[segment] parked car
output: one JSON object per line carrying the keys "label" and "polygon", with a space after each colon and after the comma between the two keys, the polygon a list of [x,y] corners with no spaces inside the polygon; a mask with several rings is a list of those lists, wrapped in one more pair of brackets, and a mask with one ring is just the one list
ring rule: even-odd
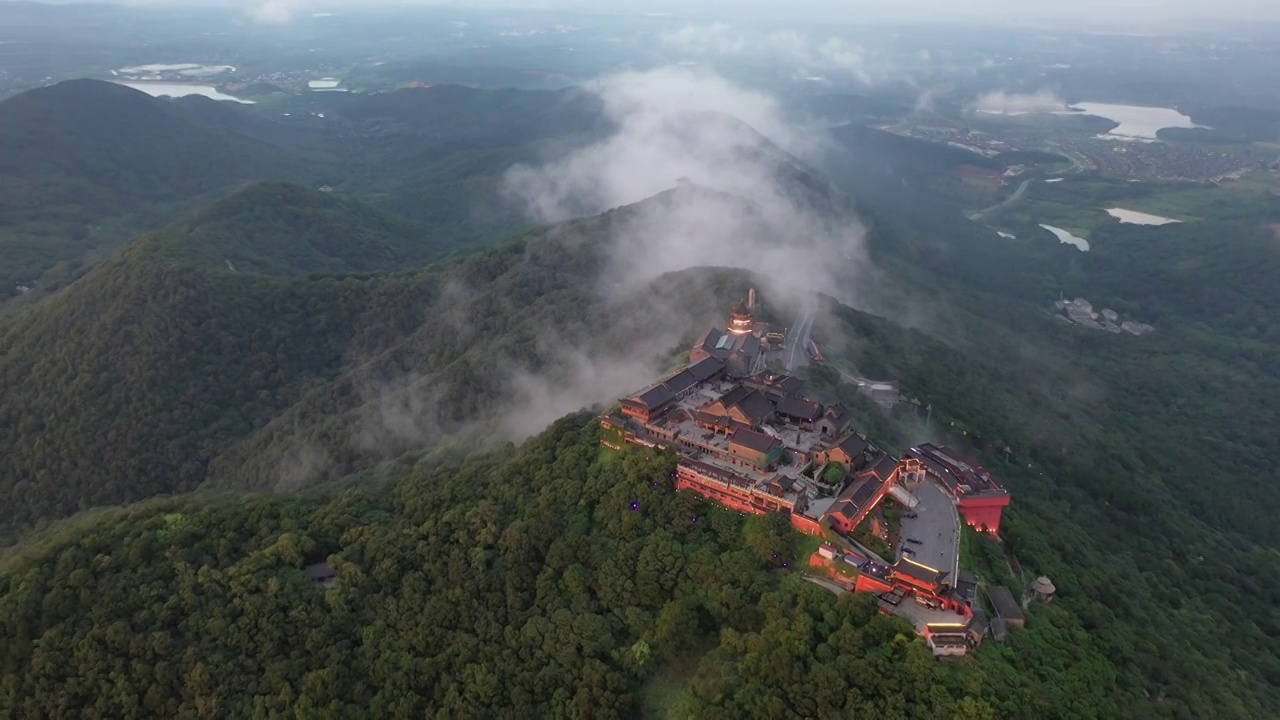
{"label": "parked car", "polygon": [[913,519],[917,517],[917,513],[911,512],[912,513],[907,513],[902,517],[909,519]]}
{"label": "parked car", "polygon": [[906,542],[917,545],[922,544],[920,540],[913,538],[906,538]]}
{"label": "parked car", "polygon": [[903,547],[902,550],[903,553],[909,555],[915,555],[915,551],[911,548],[907,547]]}

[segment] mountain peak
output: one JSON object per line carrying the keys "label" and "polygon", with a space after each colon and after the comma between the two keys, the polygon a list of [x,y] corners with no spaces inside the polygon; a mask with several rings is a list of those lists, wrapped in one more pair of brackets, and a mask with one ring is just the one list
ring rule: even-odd
{"label": "mountain peak", "polygon": [[413,222],[328,192],[279,181],[261,181],[247,184],[188,217],[139,242],[172,263],[218,272],[229,271],[291,278],[312,273],[342,273],[392,270],[426,263],[448,252],[452,247],[432,241],[425,229]]}

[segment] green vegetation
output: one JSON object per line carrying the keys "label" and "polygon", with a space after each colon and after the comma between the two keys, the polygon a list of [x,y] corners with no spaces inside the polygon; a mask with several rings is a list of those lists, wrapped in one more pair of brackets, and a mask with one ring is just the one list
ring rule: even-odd
{"label": "green vegetation", "polygon": [[[255,184],[130,244],[93,268],[79,250],[41,249],[32,258],[65,258],[69,287],[0,319],[0,427],[0,482],[5,540],[24,537],[0,565],[1,706],[21,717],[65,714],[234,716],[256,714],[432,716],[531,714],[738,717],[784,714],[889,717],[1265,717],[1280,704],[1280,528],[1273,522],[1280,372],[1280,266],[1259,179],[1246,180],[1254,210],[1233,221],[1197,206],[1199,222],[1158,228],[1095,224],[1092,251],[995,238],[933,184],[957,163],[870,133],[838,133],[859,155],[831,154],[831,174],[860,204],[890,310],[903,309],[916,329],[829,302],[817,331],[826,354],[868,377],[891,378],[921,404],[884,418],[830,367],[810,370],[809,388],[855,407],[857,423],[878,446],[898,451],[924,437],[969,445],[1015,494],[999,542],[966,536],[963,560],[990,582],[1022,585],[1022,572],[1051,576],[1060,599],[1030,609],[1028,628],[962,662],[936,664],[904,625],[876,613],[871,598],[834,595],[802,581],[791,568],[807,547],[779,516],[745,518],[669,490],[670,456],[600,450],[596,423],[576,415],[523,446],[459,460],[479,448],[523,437],[587,401],[567,392],[632,338],[644,338],[651,367],[662,368],[752,280],[740,272],[700,269],[664,276],[647,293],[680,313],[655,312],[647,302],[601,303],[595,288],[611,240],[642,206],[530,233],[468,256],[460,253],[513,223],[511,214],[467,219],[504,165],[549,141],[571,143],[600,130],[589,117],[557,137],[557,113],[576,114],[573,93],[524,96],[449,91],[439,109],[424,95],[390,93],[362,112],[359,98],[331,98],[335,123],[369,159],[323,181],[418,219],[420,225],[326,194],[275,183]],[[93,215],[116,233],[221,193],[242,179],[210,160],[209,184],[148,187],[121,200],[102,167],[164,179],[168,161],[97,158],[80,180],[70,159],[48,182],[20,183],[39,156],[0,153],[5,206],[22,233],[63,211],[68,228]],[[306,159],[303,170],[331,166],[313,136],[286,140],[232,110],[170,125],[207,155],[266,145]],[[1157,326],[1143,338],[1086,331],[1053,319],[1050,309],[1060,290]],[[1081,176],[1029,201],[1072,205],[1071,197],[1121,197],[1114,182]],[[300,568],[327,557],[339,569],[339,587],[321,593]],[[531,117],[527,132],[484,120],[494,110]],[[231,492],[314,487],[327,493],[239,497]],[[805,176],[816,207],[838,202]],[[143,501],[54,521],[94,506]],[[148,114],[187,106],[146,103]]]}
{"label": "green vegetation", "polygon": [[[343,271],[393,267],[441,254],[449,245],[434,245],[411,224],[322,193],[268,183],[249,188],[163,231],[138,239],[55,297],[0,320],[0,420],[19,431],[0,436],[0,487],[8,501],[3,517],[8,538],[21,527],[99,505],[129,502],[201,486],[295,489],[345,477],[448,440],[468,447],[526,435],[588,400],[570,390],[584,365],[616,362],[610,351],[638,337],[669,339],[628,360],[664,366],[671,346],[682,347],[742,292],[743,275],[701,270],[693,283],[676,274],[659,280],[655,292],[679,307],[701,310],[676,319],[641,305],[595,303],[595,287],[611,226],[645,209],[639,205],[519,238],[484,252],[410,272],[349,274]],[[541,395],[532,398],[512,377],[536,377]],[[556,343],[544,333],[555,327]]]}
{"label": "green vegetation", "polygon": [[243,183],[255,180],[285,180],[315,187],[323,185],[425,225],[436,245],[480,247],[513,234],[527,227],[519,208],[501,198],[498,179],[512,164],[537,161],[555,148],[566,148],[598,134],[604,126],[597,98],[581,91],[487,91],[451,86],[360,96],[329,96],[328,122],[315,127],[282,124],[244,108],[203,98],[159,99],[108,81],[76,80],[24,93],[0,102],[0,275],[5,299],[15,283],[37,288],[31,298],[57,290],[134,235],[171,223]]}
{"label": "green vegetation", "polygon": [[79,259],[93,249],[114,246],[137,232],[175,219],[192,199],[255,178],[307,180],[313,174],[307,163],[268,143],[225,129],[213,127],[181,107],[116,84],[85,80],[68,82],[24,93],[0,103],[0,258],[5,283],[32,282],[56,262]]}
{"label": "green vegetation", "polygon": [[828,485],[836,487],[842,487],[847,477],[847,472],[843,466],[838,463],[831,463],[826,466],[820,481]]}
{"label": "green vegetation", "polygon": [[[1016,676],[1004,674],[999,687],[985,680],[992,668],[936,664],[905,624],[878,614],[870,596],[834,596],[778,566],[795,560],[795,535],[782,516],[744,517],[670,487],[671,456],[632,451],[610,467],[596,462],[598,434],[592,417],[564,420],[519,450],[471,459],[461,466],[424,467],[382,490],[352,489],[329,499],[256,497],[156,501],[60,527],[6,559],[0,579],[3,632],[1,705],[25,717],[80,711],[118,717],[140,714],[222,717],[270,712],[343,717],[406,717],[510,714],[605,717],[632,716],[646,701],[668,707],[668,717],[745,717],[791,711],[810,716],[956,717],[1037,716],[1035,704],[1020,709]],[[305,579],[303,565],[326,557],[338,571],[337,587],[324,592]],[[1048,700],[1060,691],[1044,682]]]}

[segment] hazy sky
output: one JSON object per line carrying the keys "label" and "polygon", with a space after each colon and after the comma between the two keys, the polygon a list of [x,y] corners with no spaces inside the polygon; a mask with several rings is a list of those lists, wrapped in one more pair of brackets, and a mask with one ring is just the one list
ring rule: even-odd
{"label": "hazy sky", "polygon": [[839,22],[906,21],[958,21],[1012,23],[1037,23],[1052,21],[1098,25],[1110,17],[1131,22],[1149,17],[1156,24],[1190,20],[1239,21],[1280,21],[1280,0],[789,0],[783,4],[772,0],[495,0],[201,0],[105,0],[127,4],[166,7],[189,5],[241,6],[260,15],[285,18],[298,13],[386,5],[431,5],[448,7],[570,9],[611,12],[661,12],[687,16],[713,17],[729,20],[743,20],[750,16],[766,19]]}

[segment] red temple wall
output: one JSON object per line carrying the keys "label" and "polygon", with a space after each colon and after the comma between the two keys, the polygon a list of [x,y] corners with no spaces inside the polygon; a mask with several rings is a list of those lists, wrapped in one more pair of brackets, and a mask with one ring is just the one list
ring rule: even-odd
{"label": "red temple wall", "polygon": [[1002,515],[1002,509],[1010,503],[1010,495],[989,497],[962,497],[956,505],[963,516],[966,523],[980,530],[986,530],[993,533],[998,532]]}
{"label": "red temple wall", "polygon": [[751,505],[747,499],[735,497],[718,488],[714,489],[709,488],[678,473],[675,486],[677,490],[690,489],[709,499],[713,500],[731,509],[754,514],[762,514],[761,510]]}
{"label": "red temple wall", "polygon": [[792,525],[802,532],[812,535],[818,536],[822,536],[822,527],[817,521],[797,513],[792,513],[790,517]]}
{"label": "red temple wall", "polygon": [[864,573],[858,575],[857,582],[855,587],[856,591],[877,593],[889,592],[893,589],[891,585]]}

